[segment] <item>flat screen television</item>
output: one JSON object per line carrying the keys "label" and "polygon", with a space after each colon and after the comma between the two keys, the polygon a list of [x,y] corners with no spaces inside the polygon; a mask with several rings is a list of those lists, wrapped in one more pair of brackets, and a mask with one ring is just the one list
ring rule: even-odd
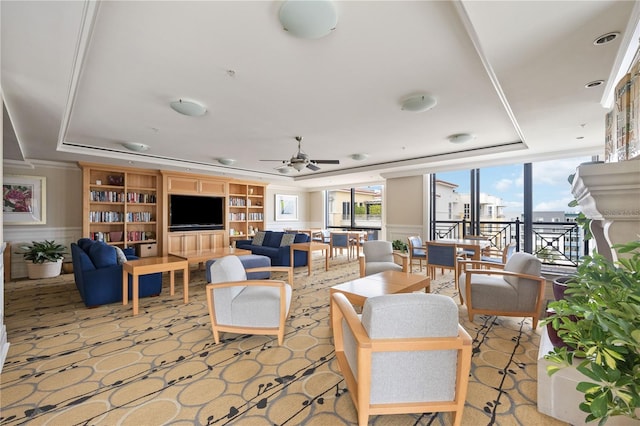
{"label": "flat screen television", "polygon": [[206,230],[215,230],[224,229],[225,206],[224,197],[181,195],[171,194],[169,197],[169,231]]}

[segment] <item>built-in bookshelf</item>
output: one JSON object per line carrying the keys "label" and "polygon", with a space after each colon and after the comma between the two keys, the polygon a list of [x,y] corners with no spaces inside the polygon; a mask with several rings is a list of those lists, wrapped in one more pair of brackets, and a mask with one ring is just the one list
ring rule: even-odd
{"label": "built-in bookshelf", "polygon": [[83,236],[96,240],[101,240],[113,245],[128,247],[141,243],[148,243],[157,242],[159,231],[158,215],[160,211],[158,203],[161,180],[160,175],[157,171],[140,169],[115,167],[80,162],[83,172]]}
{"label": "built-in bookshelf", "polygon": [[259,230],[264,230],[264,219],[265,187],[262,185],[256,185],[248,183],[234,182],[229,182],[228,207],[228,215],[227,220],[230,240],[251,238]]}

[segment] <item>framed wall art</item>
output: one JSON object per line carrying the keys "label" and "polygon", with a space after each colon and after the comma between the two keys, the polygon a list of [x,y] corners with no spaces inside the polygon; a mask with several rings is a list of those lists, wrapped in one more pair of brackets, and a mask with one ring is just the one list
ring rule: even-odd
{"label": "framed wall art", "polygon": [[33,225],[46,223],[46,178],[35,176],[5,175],[3,179],[3,221],[5,225]]}
{"label": "framed wall art", "polygon": [[298,196],[291,195],[275,194],[275,221],[298,221]]}

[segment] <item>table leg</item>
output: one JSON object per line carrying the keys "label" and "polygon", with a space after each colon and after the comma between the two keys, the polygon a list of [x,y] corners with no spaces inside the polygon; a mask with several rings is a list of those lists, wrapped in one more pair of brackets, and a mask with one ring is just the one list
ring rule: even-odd
{"label": "table leg", "polygon": [[[133,311],[133,315],[137,315],[138,314],[139,302],[139,278],[138,274],[134,271],[132,279],[132,297]],[[127,291],[128,293],[128,288]]]}
{"label": "table leg", "polygon": [[328,249],[324,249],[323,251],[325,256],[325,270],[328,271],[329,269],[329,251]]}
{"label": "table leg", "polygon": [[307,251],[308,263],[308,275],[309,277],[312,273],[312,251],[310,250]]}
{"label": "table leg", "polygon": [[172,297],[175,293],[175,287],[174,272],[172,269],[170,272],[170,295],[172,295]]}
{"label": "table leg", "polygon": [[128,272],[123,269],[122,279],[123,293],[123,305],[127,305],[128,303]]}
{"label": "table leg", "polygon": [[[189,269],[187,264],[187,266],[183,274],[183,278],[184,298],[184,303],[187,304],[188,302],[188,292],[189,288],[188,283],[189,282],[188,271]],[[172,273],[173,275],[173,270]]]}
{"label": "table leg", "polygon": [[290,246],[290,267],[293,268],[294,266],[294,248]]}

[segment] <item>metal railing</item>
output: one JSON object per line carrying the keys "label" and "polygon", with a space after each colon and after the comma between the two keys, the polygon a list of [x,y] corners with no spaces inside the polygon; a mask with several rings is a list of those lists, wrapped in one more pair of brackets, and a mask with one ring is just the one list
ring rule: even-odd
{"label": "metal railing", "polygon": [[[516,243],[517,251],[521,251],[524,246],[525,238],[530,238],[534,249],[533,254],[539,258],[544,265],[564,267],[576,267],[580,258],[590,252],[588,240],[584,240],[584,233],[581,227],[573,222],[533,222],[533,228],[530,236],[524,235],[524,222],[517,221],[481,221],[479,235],[487,238],[493,248],[501,250],[512,241]],[[470,221],[435,221],[435,231],[437,239],[443,238],[460,239],[465,237],[470,226]]]}

